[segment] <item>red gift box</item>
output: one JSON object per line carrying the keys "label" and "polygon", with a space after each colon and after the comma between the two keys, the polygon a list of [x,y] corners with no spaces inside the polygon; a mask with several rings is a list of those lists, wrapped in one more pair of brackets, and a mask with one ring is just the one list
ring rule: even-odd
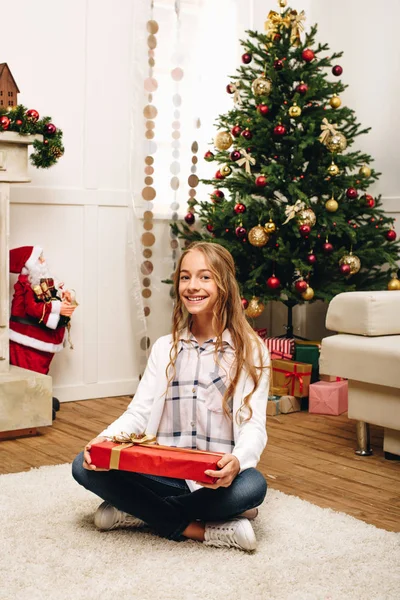
{"label": "red gift box", "polygon": [[312,413],[330,415],[340,415],[348,410],[348,382],[344,381],[330,382],[320,381],[310,385],[309,392],[309,412]]}
{"label": "red gift box", "polygon": [[92,462],[97,468],[114,469],[173,478],[194,480],[203,483],[215,483],[216,479],[204,474],[204,470],[218,470],[217,463],[224,454],[157,445],[142,445],[127,443],[104,442],[92,445],[90,452]]}
{"label": "red gift box", "polygon": [[271,337],[265,339],[265,343],[270,353],[271,359],[283,359],[290,360],[293,358],[295,347],[295,343],[293,338]]}

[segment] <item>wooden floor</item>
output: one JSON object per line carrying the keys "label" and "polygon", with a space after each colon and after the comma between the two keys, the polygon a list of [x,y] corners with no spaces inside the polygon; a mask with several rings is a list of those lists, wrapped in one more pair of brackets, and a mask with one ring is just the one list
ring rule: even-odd
{"label": "wooden floor", "polygon": [[[329,507],[390,531],[400,531],[400,462],[384,460],[382,448],[383,429],[371,426],[371,433],[374,455],[370,457],[359,457],[354,454],[355,442],[355,422],[348,420],[346,415],[335,417],[312,415],[304,411],[297,413],[268,418],[269,442],[258,467],[266,477],[270,487],[299,497],[322,507]],[[62,404],[52,427],[42,429],[39,436],[0,441],[0,473],[11,473],[29,470],[33,467],[70,462],[86,443],[123,412],[131,398],[118,397],[67,403]]]}

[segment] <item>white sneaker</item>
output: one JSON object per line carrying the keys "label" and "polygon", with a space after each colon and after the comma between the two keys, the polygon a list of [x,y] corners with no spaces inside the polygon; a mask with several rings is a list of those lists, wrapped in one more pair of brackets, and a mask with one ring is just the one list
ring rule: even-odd
{"label": "white sneaker", "polygon": [[247,551],[255,550],[256,546],[256,540],[254,532],[248,519],[244,518],[235,518],[230,521],[224,522],[208,522],[205,526],[205,535],[204,544],[209,546],[220,547],[232,547],[241,549]]}
{"label": "white sneaker", "polygon": [[142,520],[117,509],[108,503],[104,501],[97,509],[94,516],[94,523],[97,528],[103,531],[126,527],[143,527],[145,524]]}

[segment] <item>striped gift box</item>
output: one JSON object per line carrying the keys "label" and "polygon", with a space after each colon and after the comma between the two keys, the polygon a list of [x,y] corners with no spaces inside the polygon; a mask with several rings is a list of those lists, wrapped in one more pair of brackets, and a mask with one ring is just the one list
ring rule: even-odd
{"label": "striped gift box", "polygon": [[295,342],[293,338],[275,337],[268,337],[265,339],[265,343],[269,350],[272,359],[281,359],[292,360],[294,355],[295,347]]}

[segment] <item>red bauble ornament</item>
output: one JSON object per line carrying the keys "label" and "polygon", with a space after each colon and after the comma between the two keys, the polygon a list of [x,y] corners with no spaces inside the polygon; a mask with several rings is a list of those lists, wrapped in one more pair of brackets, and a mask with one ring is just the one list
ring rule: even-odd
{"label": "red bauble ornament", "polygon": [[204,159],[208,162],[210,162],[214,160],[214,156],[213,152],[209,151],[207,151],[204,156]]}
{"label": "red bauble ornament", "polygon": [[308,86],[304,83],[300,83],[295,89],[296,92],[302,95],[304,95],[306,94],[308,90]]}
{"label": "red bauble ornament", "polygon": [[207,223],[206,228],[209,232],[212,232],[213,230],[214,229],[212,224],[208,224]]}
{"label": "red bauble ornament", "polygon": [[315,57],[315,56],[314,52],[310,49],[305,49],[304,51],[303,49],[302,56],[303,60],[307,62],[311,62]]}
{"label": "red bauble ornament", "polygon": [[305,237],[309,235],[311,231],[311,227],[308,225],[304,224],[299,227],[299,231],[301,235],[301,236]]}
{"label": "red bauble ornament", "polygon": [[358,192],[356,188],[351,187],[349,188],[348,188],[346,192],[346,196],[350,199],[356,199],[358,196]]}
{"label": "red bauble ornament", "polygon": [[308,286],[308,283],[304,280],[302,279],[295,282],[295,288],[298,293],[304,293]]}
{"label": "red bauble ornament", "polygon": [[244,139],[248,140],[252,139],[253,135],[251,131],[247,129],[244,129],[241,134]]}
{"label": "red bauble ornament", "polygon": [[307,257],[307,262],[310,264],[315,264],[317,261],[317,259],[315,255],[313,254],[309,254]]}
{"label": "red bauble ornament", "polygon": [[224,193],[220,190],[214,190],[214,191],[210,196],[213,203],[217,203],[221,201],[224,197]]}
{"label": "red bauble ornament", "polygon": [[53,135],[56,133],[57,129],[55,125],[51,123],[49,123],[44,126],[44,130],[45,134],[49,135]]}
{"label": "red bauble ornament", "polygon": [[239,136],[241,132],[242,131],[240,126],[239,125],[235,125],[231,130],[231,134],[235,137],[239,137]]}
{"label": "red bauble ornament", "polygon": [[323,244],[322,248],[325,253],[327,253],[327,254],[332,252],[334,248],[333,249],[333,245],[329,242],[327,242]]}
{"label": "red bauble ornament", "polygon": [[269,107],[267,105],[263,104],[259,104],[257,107],[257,111],[263,116],[265,116],[267,115],[269,111]]}
{"label": "red bauble ornament", "polygon": [[22,120],[18,119],[15,121],[16,126],[17,125],[18,126],[22,125]]}
{"label": "red bauble ornament", "polygon": [[395,230],[391,229],[387,231],[385,235],[386,235],[386,239],[389,241],[393,241],[395,240],[397,236]]}
{"label": "red bauble ornament", "polygon": [[272,276],[268,278],[266,282],[268,288],[273,289],[278,289],[281,285],[281,283],[279,279],[275,276]]}
{"label": "red bauble ornament", "polygon": [[4,115],[0,117],[0,126],[1,126],[3,130],[7,130],[9,126],[10,122],[10,119],[5,115]]}
{"label": "red bauble ornament", "polygon": [[244,54],[243,54],[241,58],[242,58],[242,62],[245,64],[249,64],[250,63],[252,59],[252,55],[250,53],[246,53]]}
{"label": "red bauble ornament", "polygon": [[339,270],[340,268],[340,272],[344,275],[348,275],[350,272],[351,268],[349,264],[343,263],[345,264],[340,265]]}
{"label": "red bauble ornament", "polygon": [[234,210],[236,214],[242,214],[246,211],[246,207],[244,204],[240,203],[239,203],[235,205]]}
{"label": "red bauble ornament", "polygon": [[257,187],[265,187],[267,184],[267,180],[265,176],[261,175],[256,178],[255,183]]}
{"label": "red bauble ornament", "polygon": [[333,75],[338,76],[342,75],[343,69],[340,65],[335,65],[332,69],[332,71]]}
{"label": "red bauble ornament", "polygon": [[195,216],[194,214],[189,212],[189,214],[188,212],[184,218],[187,224],[192,225],[195,221]]}
{"label": "red bauble ornament", "polygon": [[276,136],[282,136],[286,134],[286,130],[285,126],[284,126],[280,124],[275,127],[273,131]]}
{"label": "red bauble ornament", "polygon": [[26,112],[27,119],[32,122],[37,122],[39,118],[39,112],[33,109],[31,109]]}
{"label": "red bauble ornament", "polygon": [[236,236],[240,239],[242,239],[247,236],[247,231],[244,227],[240,226],[238,226],[237,228],[236,226],[235,232]]}
{"label": "red bauble ornament", "polygon": [[367,194],[365,196],[365,202],[366,204],[369,208],[373,208],[375,205],[375,201],[373,197],[371,195]]}
{"label": "red bauble ornament", "polygon": [[219,169],[215,174],[215,178],[218,179],[224,179],[224,176],[220,171]]}
{"label": "red bauble ornament", "polygon": [[274,39],[273,37],[274,41],[278,42],[281,38],[281,35],[279,34],[275,34]]}
{"label": "red bauble ornament", "polygon": [[48,145],[49,143],[50,142],[46,139],[44,139],[43,143],[44,145]]}
{"label": "red bauble ornament", "polygon": [[240,159],[241,157],[241,153],[237,150],[235,150],[231,152],[230,157],[232,161],[236,161]]}
{"label": "red bauble ornament", "polygon": [[234,90],[232,86],[230,85],[232,84],[228,84],[226,87],[226,89],[227,93],[232,94],[234,93]]}
{"label": "red bauble ornament", "polygon": [[249,303],[247,299],[245,298],[241,298],[241,301],[243,309],[246,310],[248,307]]}
{"label": "red bauble ornament", "polygon": [[276,59],[273,64],[275,70],[282,70],[284,65],[283,61],[279,59]]}

